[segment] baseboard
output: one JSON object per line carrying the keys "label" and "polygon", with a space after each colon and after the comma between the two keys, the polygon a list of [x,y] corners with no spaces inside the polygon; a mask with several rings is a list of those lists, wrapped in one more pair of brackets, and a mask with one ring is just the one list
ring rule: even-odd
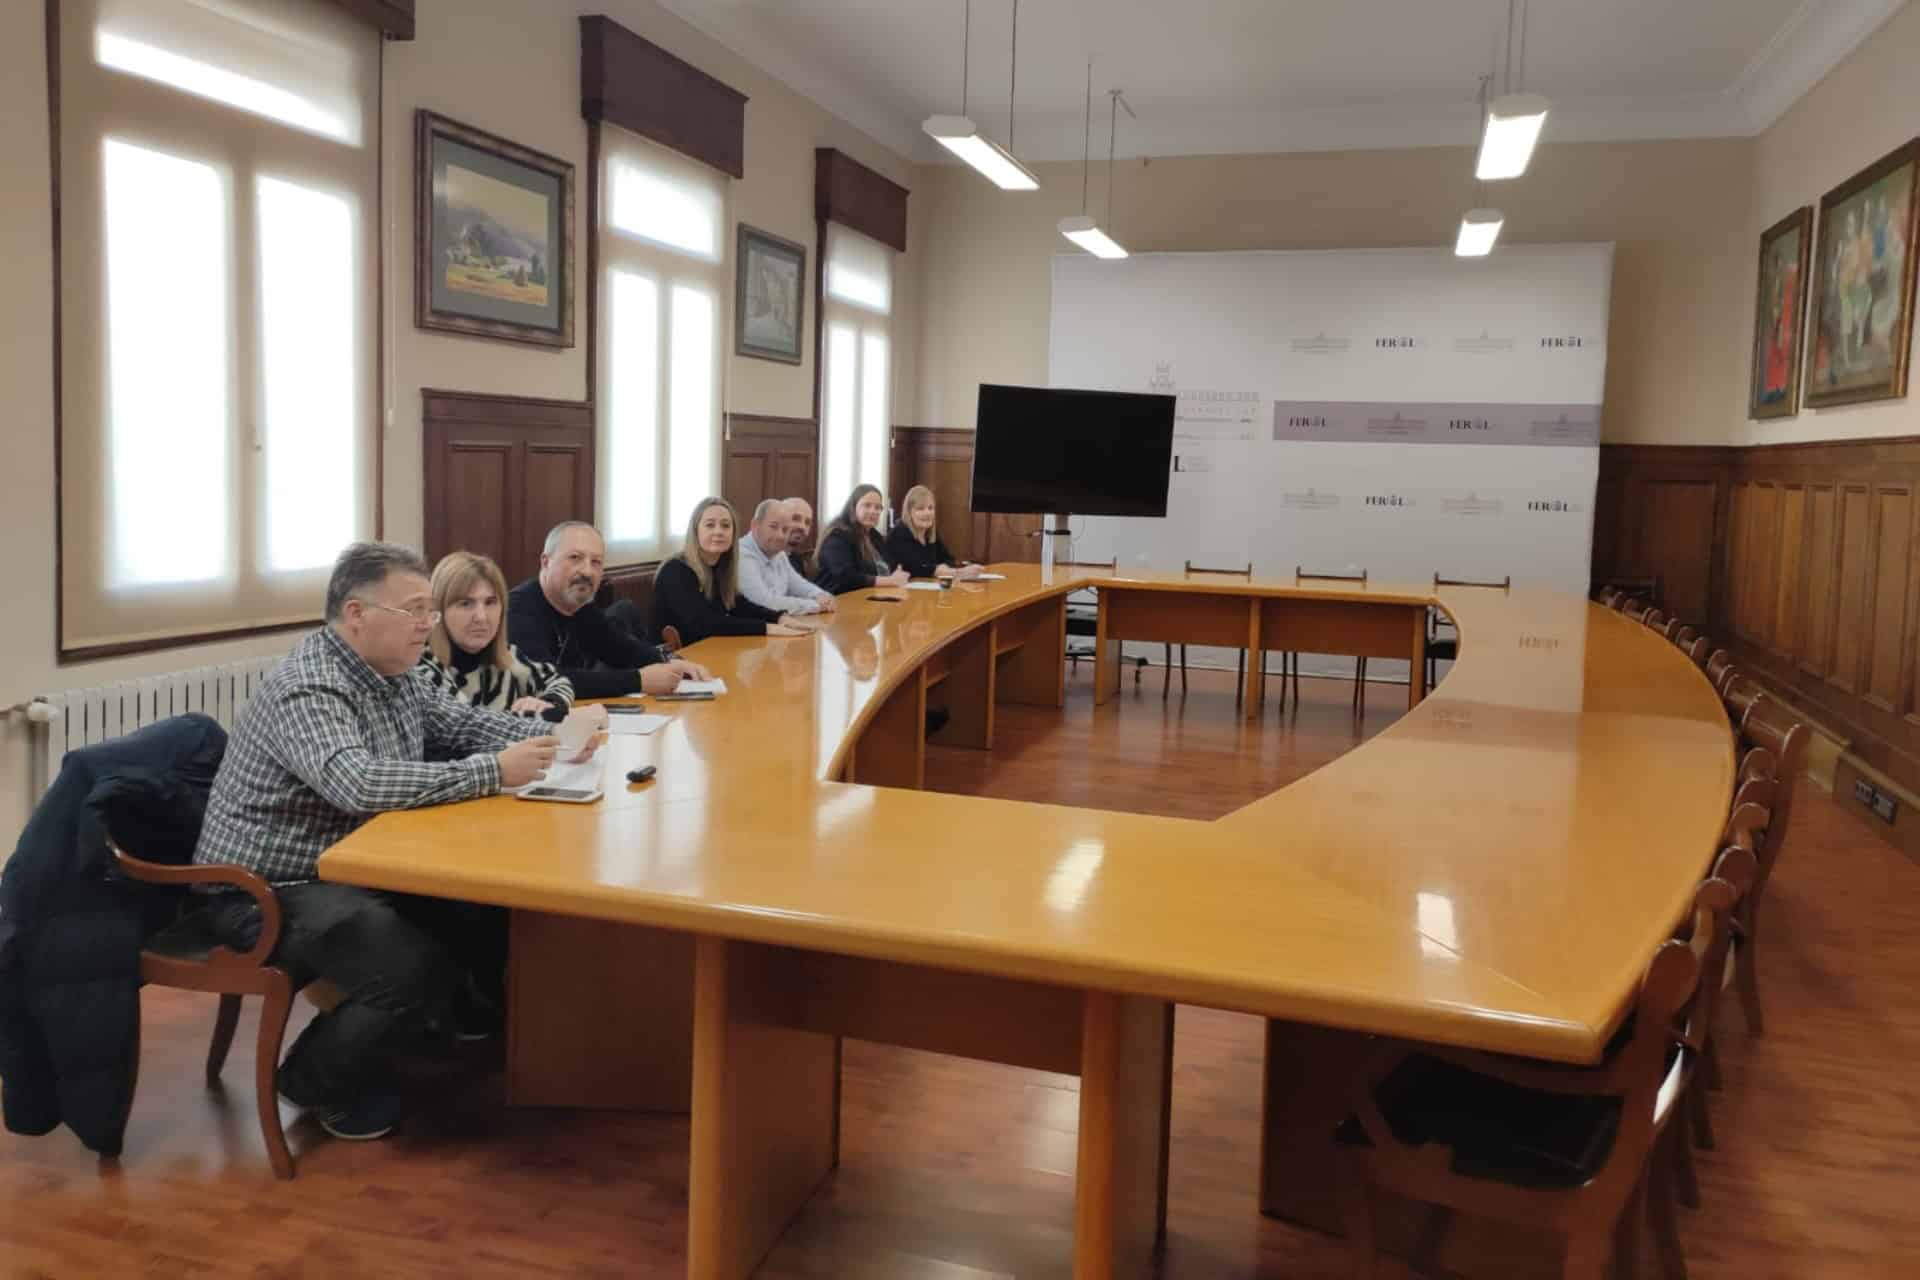
{"label": "baseboard", "polygon": [[[1920,797],[1846,752],[1838,758],[1832,795],[1842,808],[1916,863],[1920,865]],[[1855,796],[1855,782],[1863,782],[1895,801],[1896,807],[1891,823],[1875,814],[1866,803]]]}

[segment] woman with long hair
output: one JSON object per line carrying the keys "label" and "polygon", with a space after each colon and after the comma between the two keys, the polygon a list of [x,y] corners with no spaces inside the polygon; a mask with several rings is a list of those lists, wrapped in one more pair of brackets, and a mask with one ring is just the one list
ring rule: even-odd
{"label": "woman with long hair", "polygon": [[957,560],[938,536],[936,526],[936,502],[933,492],[925,485],[914,485],[906,494],[901,504],[901,519],[889,532],[885,545],[890,561],[917,578],[946,578],[969,579],[977,577],[981,571],[978,566]]}
{"label": "woman with long hair", "polygon": [[834,594],[878,586],[904,587],[912,575],[906,570],[894,568],[877,527],[886,504],[877,486],[861,483],[853,491],[838,515],[825,527],[819,542],[814,580],[823,589]]}
{"label": "woman with long hair", "polygon": [[572,684],[551,665],[524,658],[508,640],[503,615],[508,592],[503,574],[492,558],[462,550],[444,556],[433,571],[430,583],[433,610],[439,615],[419,662],[421,673],[431,684],[463,702],[513,714],[561,719],[572,706],[575,696]]}
{"label": "woman with long hair", "polygon": [[655,578],[649,633],[658,641],[668,627],[674,628],[686,646],[711,636],[795,636],[807,633],[805,628],[792,625],[789,617],[755,603],[740,592],[737,537],[738,521],[731,505],[721,497],[707,497],[695,506],[680,554],[662,564]]}

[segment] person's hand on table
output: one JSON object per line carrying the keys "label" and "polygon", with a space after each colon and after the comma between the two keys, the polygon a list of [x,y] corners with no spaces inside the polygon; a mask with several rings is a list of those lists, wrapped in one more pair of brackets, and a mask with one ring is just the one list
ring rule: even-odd
{"label": "person's hand on table", "polygon": [[512,703],[508,709],[512,714],[534,717],[542,716],[554,708],[554,704],[544,698],[533,696],[523,696]]}
{"label": "person's hand on table", "polygon": [[837,597],[829,594],[823,597],[817,597],[816,602],[819,612],[834,612],[837,608]]}
{"label": "person's hand on table", "polygon": [[592,758],[595,753],[609,740],[610,734],[605,730],[596,730],[577,752],[565,758],[564,763],[572,764],[581,763]]}
{"label": "person's hand on table", "polygon": [[550,735],[543,735],[524,740],[499,752],[497,756],[503,789],[519,787],[538,780],[553,763],[559,746],[559,739]]}
{"label": "person's hand on table", "polygon": [[910,582],[911,576],[905,567],[895,569],[891,574],[876,577],[875,586],[904,587]]}
{"label": "person's hand on table", "polygon": [[794,625],[784,614],[781,621],[766,624],[766,634],[770,637],[796,637],[805,635],[810,633],[810,629],[802,626]]}
{"label": "person's hand on table", "polygon": [[711,671],[703,665],[686,659],[677,658],[670,661],[667,665],[677,671],[683,679],[687,679],[704,681],[712,678]]}

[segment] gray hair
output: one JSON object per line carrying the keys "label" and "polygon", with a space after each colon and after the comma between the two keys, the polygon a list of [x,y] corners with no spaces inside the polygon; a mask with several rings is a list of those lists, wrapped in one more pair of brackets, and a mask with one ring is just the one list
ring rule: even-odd
{"label": "gray hair", "polygon": [[556,553],[565,534],[573,529],[586,529],[591,531],[604,542],[604,538],[590,521],[568,520],[555,525],[547,534],[543,547],[543,555],[550,556]]}
{"label": "gray hair", "polygon": [[325,601],[325,619],[329,624],[340,621],[347,600],[357,598],[365,589],[379,585],[395,572],[412,573],[428,579],[430,571],[423,557],[411,548],[385,542],[364,541],[351,544],[340,553],[330,576]]}
{"label": "gray hair", "polygon": [[775,507],[784,507],[789,500],[773,498],[762,499],[753,511],[752,524],[758,525],[764,522]]}

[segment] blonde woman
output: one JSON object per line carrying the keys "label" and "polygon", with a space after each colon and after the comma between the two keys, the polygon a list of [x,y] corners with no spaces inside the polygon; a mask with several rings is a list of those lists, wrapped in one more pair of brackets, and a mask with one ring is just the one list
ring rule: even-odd
{"label": "blonde woman", "polygon": [[798,636],[806,629],[792,625],[790,617],[752,602],[739,590],[739,550],[736,544],[738,521],[730,504],[721,497],[708,497],[695,507],[680,555],[663,563],[656,576],[649,630],[655,640],[661,639],[669,625],[677,631],[684,646],[712,636]]}
{"label": "blonde woman", "polygon": [[885,546],[887,556],[893,563],[917,578],[976,578],[981,571],[979,567],[965,562],[958,563],[938,536],[936,529],[936,502],[932,491],[924,485],[916,485],[907,492],[901,504],[901,518],[888,535]]}
{"label": "blonde woman", "polygon": [[423,677],[461,702],[499,711],[558,720],[571,708],[575,695],[571,683],[552,666],[523,658],[507,639],[502,617],[508,592],[500,569],[489,557],[459,550],[444,557],[433,571],[430,587],[433,607],[438,616],[419,664]]}

